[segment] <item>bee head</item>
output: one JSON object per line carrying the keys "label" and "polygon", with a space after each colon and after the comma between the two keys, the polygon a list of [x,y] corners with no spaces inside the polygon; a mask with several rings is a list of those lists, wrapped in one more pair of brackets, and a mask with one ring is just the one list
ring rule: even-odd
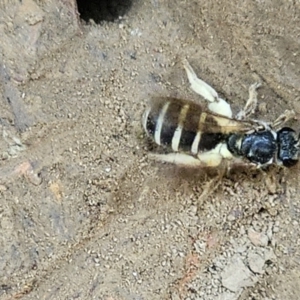
{"label": "bee head", "polygon": [[299,142],[300,142],[299,138],[294,130],[288,127],[284,127],[277,132],[277,142],[278,148],[277,159],[286,167],[291,167],[295,165],[298,161],[299,159],[299,155],[300,147]]}

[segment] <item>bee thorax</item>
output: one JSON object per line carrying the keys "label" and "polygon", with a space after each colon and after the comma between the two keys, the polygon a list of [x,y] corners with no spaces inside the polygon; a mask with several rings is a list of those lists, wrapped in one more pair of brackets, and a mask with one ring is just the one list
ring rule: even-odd
{"label": "bee thorax", "polygon": [[255,132],[251,134],[239,135],[234,134],[229,137],[227,142],[228,148],[233,154],[245,157],[251,162],[260,165],[266,165],[272,163],[276,153],[277,148],[276,143],[276,133],[269,131],[262,131],[260,132]]}

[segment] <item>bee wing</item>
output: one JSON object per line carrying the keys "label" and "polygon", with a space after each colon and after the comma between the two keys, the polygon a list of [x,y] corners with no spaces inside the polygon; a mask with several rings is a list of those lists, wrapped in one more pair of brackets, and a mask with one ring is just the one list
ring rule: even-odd
{"label": "bee wing", "polygon": [[195,92],[203,97],[208,101],[211,102],[215,102],[217,98],[218,100],[219,98],[218,93],[208,84],[199,78],[197,76],[193,69],[185,58],[184,60],[183,58],[182,62],[187,74],[188,80],[189,80],[191,89]]}
{"label": "bee wing", "polygon": [[209,133],[221,133],[225,134],[236,133],[245,133],[255,129],[255,128],[254,124],[250,121],[243,121],[230,118],[220,115],[212,113],[208,111],[205,111],[201,114],[206,114],[205,120],[202,124],[202,126],[201,131]]}

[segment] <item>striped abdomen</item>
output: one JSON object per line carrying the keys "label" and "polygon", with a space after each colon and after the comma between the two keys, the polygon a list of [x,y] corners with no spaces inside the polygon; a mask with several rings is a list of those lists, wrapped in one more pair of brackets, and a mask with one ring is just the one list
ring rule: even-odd
{"label": "striped abdomen", "polygon": [[156,144],[169,147],[175,152],[179,151],[190,152],[193,154],[204,151],[208,151],[215,148],[219,143],[225,140],[229,132],[227,133],[222,132],[222,124],[218,124],[221,122],[229,123],[232,121],[227,118],[217,117],[204,111],[202,107],[190,101],[171,98],[158,98],[153,100],[143,116],[143,126],[148,135],[153,138]]}

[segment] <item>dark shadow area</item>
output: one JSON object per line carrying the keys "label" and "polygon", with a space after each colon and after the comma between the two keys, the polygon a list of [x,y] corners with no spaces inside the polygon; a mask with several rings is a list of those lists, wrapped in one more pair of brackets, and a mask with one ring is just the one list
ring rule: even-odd
{"label": "dark shadow area", "polygon": [[132,0],[92,0],[88,1],[84,0],[77,0],[78,10],[80,14],[80,18],[87,22],[91,19],[96,23],[100,23],[102,21],[108,21],[112,22],[127,13],[127,11],[131,8]]}

